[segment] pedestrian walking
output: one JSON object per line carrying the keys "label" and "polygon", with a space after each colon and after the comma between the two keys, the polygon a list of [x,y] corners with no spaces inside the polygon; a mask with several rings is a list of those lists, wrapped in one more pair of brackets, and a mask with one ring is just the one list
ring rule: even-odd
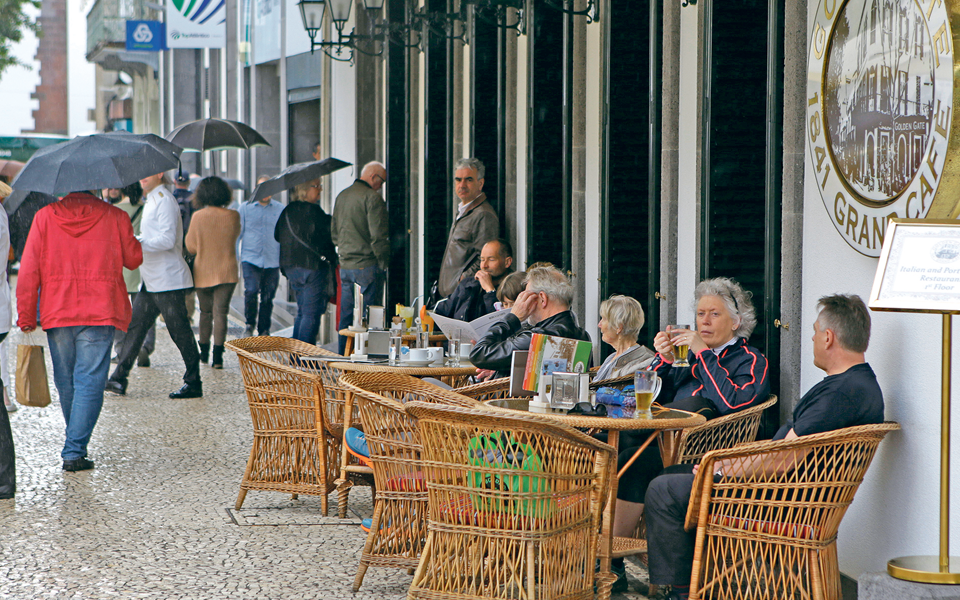
{"label": "pedestrian walking", "polygon": [[293,338],[312,344],[316,342],[321,319],[332,293],[333,273],[338,259],[331,238],[331,217],[317,205],[323,187],[319,178],[295,186],[296,201],[290,203],[282,212],[275,228],[274,237],[280,244],[280,268],[294,291],[298,308],[294,323]]}
{"label": "pedestrian walking", "polygon": [[[241,227],[240,238],[240,258],[244,284],[245,337],[253,336],[256,330],[261,336],[270,335],[272,321],[273,303],[279,282],[280,272],[280,244],[274,239],[273,234],[284,206],[269,195],[261,199],[242,204],[239,209]],[[268,180],[268,176],[261,176],[258,180],[258,184]]]}
{"label": "pedestrian walking", "polygon": [[[11,301],[9,287],[7,280],[7,264],[10,248],[10,236],[8,218],[5,210],[0,206],[0,349],[3,379],[0,383],[6,409],[0,411],[0,499],[14,498],[16,487],[15,451],[8,412],[17,411],[17,403],[8,397],[7,389],[9,381],[6,366],[6,344],[2,343],[10,330],[11,316]],[[12,191],[6,183],[0,181],[0,205]]]}
{"label": "pedestrian walking", "polygon": [[[104,191],[104,198],[129,215],[135,236],[140,234],[140,226],[144,209],[142,188],[139,182],[134,183],[122,189],[109,189]],[[156,321],[149,328],[143,345],[138,352],[136,363],[138,367],[150,367],[150,356],[155,349],[156,337]],[[142,284],[139,269],[131,270],[124,268],[123,275],[127,291],[133,304]],[[121,347],[126,332],[117,329],[114,340],[115,351]],[[113,361],[116,362],[116,353]]]}
{"label": "pedestrian walking", "polygon": [[192,276],[183,256],[183,240],[182,223],[177,202],[165,186],[163,172],[140,179],[145,196],[139,239],[143,248],[143,263],[140,269],[142,286],[133,305],[133,314],[128,333],[118,353],[118,363],[106,384],[106,391],[119,395],[126,394],[129,373],[151,325],[161,313],[169,334],[179,350],[185,365],[184,382],[182,387],[168,396],[173,399],[195,398],[203,396],[199,365],[199,351],[188,317],[184,298],[187,291],[193,288]]}
{"label": "pedestrian walking", "polygon": [[200,308],[199,335],[200,361],[206,364],[210,348],[211,333],[213,338],[211,367],[222,370],[224,346],[227,332],[227,316],[233,291],[238,280],[238,270],[236,247],[240,229],[240,216],[236,211],[225,208],[231,201],[231,191],[225,181],[218,177],[206,177],[198,186],[193,198],[194,212],[186,239],[187,250],[195,256],[193,272],[194,283]]}
{"label": "pedestrian walking", "polygon": [[[337,196],[332,217],[332,237],[340,259],[341,298],[339,330],[345,329],[354,323],[354,284],[360,284],[363,297],[363,310],[367,310],[371,304],[378,305],[382,303],[383,287],[390,259],[389,218],[385,203],[380,193],[387,175],[384,165],[378,162],[370,162],[362,169],[360,178]],[[346,337],[340,336],[339,353],[344,354]]]}
{"label": "pedestrian walking", "polygon": [[[95,464],[87,458],[87,445],[100,414],[115,329],[126,329],[131,320],[131,308],[122,275],[122,268],[135,269],[142,263],[141,245],[135,238],[129,216],[88,192],[74,192],[37,212],[21,260],[17,286],[18,325],[26,333],[37,328],[38,295],[40,323],[48,338],[56,388],[66,425],[65,443],[61,453],[64,471],[90,470]],[[143,342],[142,335],[137,343],[137,349]]]}

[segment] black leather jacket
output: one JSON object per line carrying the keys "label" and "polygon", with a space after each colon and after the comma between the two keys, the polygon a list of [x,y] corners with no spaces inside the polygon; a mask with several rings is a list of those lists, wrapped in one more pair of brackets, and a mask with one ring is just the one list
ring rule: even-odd
{"label": "black leather jacket", "polygon": [[538,322],[535,326],[525,328],[517,317],[511,314],[503,320],[492,325],[486,336],[477,342],[470,355],[470,362],[479,368],[497,371],[496,378],[509,376],[513,350],[525,351],[529,349],[533,332],[585,341],[591,341],[589,334],[578,325],[572,312],[568,310]]}

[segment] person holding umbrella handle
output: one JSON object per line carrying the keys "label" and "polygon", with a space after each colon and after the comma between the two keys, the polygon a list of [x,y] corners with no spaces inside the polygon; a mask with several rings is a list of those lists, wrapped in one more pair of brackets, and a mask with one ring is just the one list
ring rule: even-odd
{"label": "person holding umbrella handle", "polygon": [[184,384],[180,389],[168,395],[173,399],[199,398],[203,395],[199,367],[200,359],[198,347],[185,306],[185,294],[194,286],[191,272],[183,257],[184,232],[178,204],[172,193],[165,186],[165,176],[162,172],[140,179],[144,194],[144,208],[141,220],[141,232],[138,238],[143,248],[143,263],[140,268],[142,288],[133,305],[133,315],[126,337],[118,351],[118,364],[105,385],[106,392],[125,396],[128,380],[128,376],[151,324],[162,314],[169,333],[180,352],[185,365]]}

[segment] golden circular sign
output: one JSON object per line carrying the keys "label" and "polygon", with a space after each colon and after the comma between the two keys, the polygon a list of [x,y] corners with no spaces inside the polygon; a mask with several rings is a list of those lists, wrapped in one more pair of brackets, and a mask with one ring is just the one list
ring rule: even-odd
{"label": "golden circular sign", "polygon": [[808,76],[806,136],[808,141],[809,166],[826,209],[837,230],[849,245],[864,255],[879,257],[889,217],[955,219],[960,215],[960,163],[954,155],[960,138],[960,126],[954,118],[960,98],[954,76],[955,33],[960,27],[960,0],[820,0],[811,34]]}

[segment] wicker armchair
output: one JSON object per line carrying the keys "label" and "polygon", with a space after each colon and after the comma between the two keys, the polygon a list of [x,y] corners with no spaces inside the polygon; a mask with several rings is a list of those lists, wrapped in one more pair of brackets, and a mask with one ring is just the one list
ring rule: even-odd
{"label": "wicker armchair", "polygon": [[[755,443],[709,453],[703,457],[687,512],[686,527],[697,531],[691,586],[691,599],[731,600],[750,597],[758,599],[801,598],[839,600],[841,595],[835,538],[841,521],[859,486],[880,442],[888,432],[900,429],[896,422],[855,427],[783,441]],[[750,474],[744,477],[727,477],[716,483],[712,475],[717,460],[733,461],[734,467],[725,471],[736,473],[736,464],[756,456],[768,456],[789,466],[781,475]]]}
{"label": "wicker armchair", "polygon": [[474,399],[481,403],[489,400],[507,398],[509,393],[510,378],[505,377],[490,380],[476,384],[460,387],[453,390],[457,393]]}
{"label": "wicker armchair", "polygon": [[477,599],[538,598],[593,599],[600,516],[605,499],[611,462],[616,459],[613,448],[573,429],[534,415],[515,415],[478,409],[416,403],[406,404],[405,409],[419,420],[419,432],[423,443],[424,475],[429,498],[428,539],[407,598],[445,598]]}
{"label": "wicker armchair", "polygon": [[371,458],[373,476],[376,484],[374,511],[371,529],[367,536],[353,590],[359,590],[368,567],[415,568],[426,537],[427,496],[421,472],[421,443],[416,419],[404,412],[404,402],[413,400],[463,406],[477,406],[475,401],[410,376],[384,373],[350,373],[341,376],[340,385],[353,397],[352,402],[359,410]]}
{"label": "wicker armchair", "polygon": [[226,346],[237,353],[250,409],[254,433],[252,446],[235,507],[241,508],[248,490],[263,490],[289,493],[295,497],[299,494],[320,495],[324,515],[328,510],[328,494],[333,490],[342,437],[337,437],[326,424],[324,391],[320,376],[305,372],[295,367],[300,357],[315,354],[319,348],[294,340],[269,337],[255,337],[228,341]]}
{"label": "wicker armchair", "polygon": [[777,395],[770,395],[767,401],[752,407],[708,421],[702,425],[686,429],[682,432],[677,451],[677,463],[698,463],[707,452],[714,450],[734,447],[741,444],[755,441],[761,418],[764,411],[777,403]]}

